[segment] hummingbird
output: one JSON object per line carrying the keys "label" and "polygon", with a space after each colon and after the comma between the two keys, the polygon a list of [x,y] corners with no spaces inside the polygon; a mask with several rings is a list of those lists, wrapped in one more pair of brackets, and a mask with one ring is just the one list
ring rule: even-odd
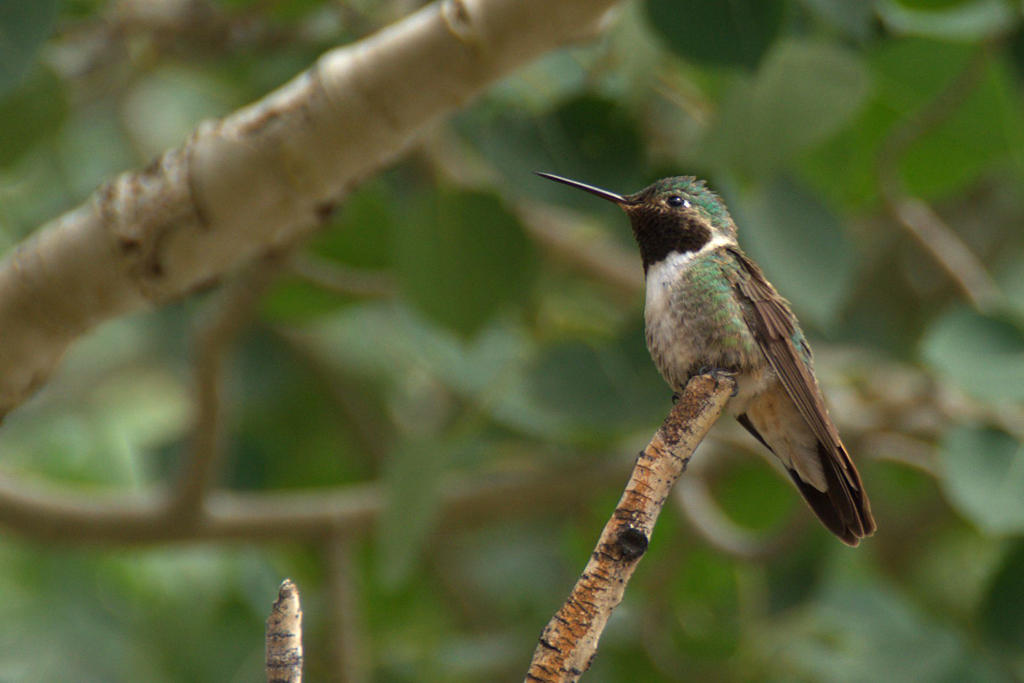
{"label": "hummingbird", "polygon": [[778,459],[813,512],[826,528],[852,547],[877,529],[861,479],[830,417],[814,373],[811,350],[788,301],[780,295],[759,268],[738,246],[737,227],[723,201],[703,181],[689,175],[664,178],[633,194],[622,195],[553,174],[538,172],[539,176],[582,190],[618,205],[627,214],[642,258],[646,285],[644,313],[646,343],[656,367],[674,392],[681,392],[691,377],[709,372],[735,377],[736,389],[726,408],[740,424]]}

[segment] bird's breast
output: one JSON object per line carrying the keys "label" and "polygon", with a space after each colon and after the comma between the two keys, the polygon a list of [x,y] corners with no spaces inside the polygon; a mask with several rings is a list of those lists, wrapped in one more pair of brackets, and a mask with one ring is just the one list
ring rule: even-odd
{"label": "bird's breast", "polygon": [[646,274],[645,331],[647,345],[656,366],[668,384],[676,391],[681,391],[690,377],[702,369],[718,369],[736,373],[739,386],[739,394],[730,404],[734,406],[745,403],[765,387],[766,363],[743,318],[742,311],[729,282],[721,272],[716,272],[717,264],[711,254],[673,254],[662,261],[650,266]]}

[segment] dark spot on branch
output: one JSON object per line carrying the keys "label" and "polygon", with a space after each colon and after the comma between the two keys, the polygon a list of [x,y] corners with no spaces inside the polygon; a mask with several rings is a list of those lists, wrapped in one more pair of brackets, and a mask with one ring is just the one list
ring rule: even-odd
{"label": "dark spot on branch", "polygon": [[317,218],[320,222],[325,222],[331,218],[336,208],[336,204],[333,202],[322,202],[316,206],[314,210]]}
{"label": "dark spot on branch", "polygon": [[648,537],[640,530],[634,527],[627,527],[618,534],[616,541],[616,545],[623,559],[629,561],[635,560],[642,556],[648,547],[649,541]]}
{"label": "dark spot on branch", "polygon": [[141,248],[141,244],[139,240],[128,237],[121,237],[118,242],[119,247],[125,254],[133,254],[138,252]]}

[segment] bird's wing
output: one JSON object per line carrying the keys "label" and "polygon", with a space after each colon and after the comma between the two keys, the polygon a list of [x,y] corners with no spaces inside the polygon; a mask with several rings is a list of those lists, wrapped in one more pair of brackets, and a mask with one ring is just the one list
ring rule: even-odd
{"label": "bird's wing", "polygon": [[788,304],[765,278],[758,266],[741,252],[731,251],[748,277],[737,277],[733,283],[739,295],[750,305],[743,307],[747,323],[754,332],[756,341],[801,415],[820,442],[830,450],[843,448],[840,437],[825,408],[822,396],[810,366],[810,350],[797,326],[796,320]]}
{"label": "bird's wing", "polygon": [[758,344],[799,413],[819,442],[819,450],[826,477],[830,482],[827,496],[842,513],[843,524],[853,527],[854,539],[872,533],[875,525],[860,477],[839,436],[838,431],[827,412],[822,395],[810,365],[810,350],[787,303],[766,279],[758,266],[738,250],[729,249],[744,274],[733,279],[733,284],[741,300],[747,323],[754,332]]}

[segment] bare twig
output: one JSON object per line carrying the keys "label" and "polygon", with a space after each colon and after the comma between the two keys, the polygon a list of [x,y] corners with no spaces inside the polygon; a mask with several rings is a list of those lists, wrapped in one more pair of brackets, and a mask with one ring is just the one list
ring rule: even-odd
{"label": "bare twig", "polygon": [[1002,295],[998,286],[980,261],[960,238],[927,203],[906,193],[897,167],[900,157],[916,140],[948,119],[975,88],[982,76],[988,60],[988,49],[980,48],[962,69],[928,105],[911,116],[895,129],[880,149],[878,157],[878,181],[882,197],[888,211],[949,276],[976,309],[983,311],[990,310],[1001,301]]}
{"label": "bare twig", "polygon": [[749,560],[762,559],[776,554],[793,544],[797,538],[796,532],[807,518],[803,513],[792,516],[782,529],[766,534],[749,531],[732,522],[716,502],[705,479],[699,476],[688,476],[676,489],[673,497],[694,528],[708,544],[727,554]]}
{"label": "bare twig", "polygon": [[290,271],[307,282],[340,295],[357,297],[374,298],[394,297],[397,293],[397,286],[393,277],[381,272],[347,267],[307,253],[294,255],[289,264]]}
{"label": "bare twig", "polygon": [[685,470],[689,458],[723,410],[735,385],[732,379],[717,380],[708,374],[691,379],[676,405],[637,460],[631,477],[615,511],[603,530],[594,553],[567,600],[544,629],[526,676],[526,681],[575,681],[587,670],[596,651],[599,639],[612,612],[622,599],[627,583],[647,547],[655,523],[672,487]]}
{"label": "bare twig", "polygon": [[889,210],[900,224],[913,236],[921,247],[931,255],[953,280],[975,309],[982,311],[989,311],[996,307],[1002,297],[999,287],[980,261],[949,225],[923,200],[908,196],[889,197],[886,202]]}
{"label": "bare twig", "polygon": [[[174,514],[160,488],[123,494],[47,484],[0,469],[0,528],[41,541],[101,544],[133,544],[205,540],[298,541],[321,540],[340,524],[353,533],[368,532],[381,510],[381,491],[375,484],[354,485],[336,490],[248,493],[211,491],[205,500],[203,515],[196,521]],[[929,376],[917,368],[881,361],[873,356],[856,356],[843,360],[829,356],[823,367],[845,366],[844,374],[859,378],[857,383],[830,387],[841,429],[851,446],[859,444],[858,451],[880,458],[908,461],[934,475],[931,462],[935,442],[950,422],[977,421],[991,424],[1024,439],[1024,409],[1011,401],[997,407],[951,390],[937,390]],[[599,465],[516,475],[487,475],[449,480],[442,489],[442,518],[437,528],[449,528],[497,518],[546,510],[573,500],[588,500],[592,493],[622,478],[623,466],[612,460]],[[743,435],[742,442],[732,443],[727,430],[719,430],[718,436],[732,447],[757,446]],[[875,445],[876,437],[885,438],[885,448]],[[896,433],[906,438],[889,438]]]}
{"label": "bare twig", "polygon": [[[581,218],[573,212],[531,201],[518,201],[514,207],[526,232],[549,255],[598,281],[609,285],[631,299],[644,288],[644,277],[635,250],[626,250],[609,239],[595,239],[594,230],[581,229]],[[501,173],[475,149],[463,143],[445,129],[440,129],[425,139],[419,151],[427,163],[450,182],[466,187],[493,186],[501,182]]]}
{"label": "bare twig", "polygon": [[223,365],[233,343],[250,318],[260,299],[277,275],[286,257],[280,253],[273,253],[251,267],[244,276],[234,281],[224,290],[207,320],[201,325],[196,337],[196,421],[191,448],[171,504],[179,514],[197,517],[202,511],[202,501],[212,483],[220,458],[223,422],[221,413],[222,403]]}
{"label": "bare twig", "polygon": [[[213,491],[206,497],[203,515],[197,521],[171,513],[162,496],[149,492],[120,496],[110,496],[61,488],[36,486],[8,477],[0,477],[0,526],[40,541],[121,545],[201,540],[298,541],[320,540],[340,526],[353,535],[371,532],[384,506],[382,491],[377,484],[354,485],[335,491],[305,491],[290,493],[232,493]],[[441,518],[437,528],[452,529],[521,514],[533,514],[570,500],[582,500],[622,475],[622,465],[612,462],[603,465],[552,472],[502,476],[488,475],[447,481],[441,492]]]}
{"label": "bare twig", "polygon": [[340,532],[324,542],[327,590],[327,602],[330,606],[329,643],[332,679],[338,683],[359,683],[368,680],[359,606],[353,576],[351,538],[347,533]]}
{"label": "bare twig", "polygon": [[643,289],[644,277],[635,253],[613,244],[611,240],[599,240],[582,236],[577,228],[580,221],[568,217],[565,213],[555,209],[534,204],[522,203],[519,208],[526,230],[531,237],[557,258],[577,268],[588,275],[624,291],[631,297]]}
{"label": "bare twig", "polygon": [[298,589],[290,579],[285,579],[280,586],[278,598],[274,603],[266,624],[265,648],[267,683],[301,683],[303,660],[302,633],[302,614]]}

